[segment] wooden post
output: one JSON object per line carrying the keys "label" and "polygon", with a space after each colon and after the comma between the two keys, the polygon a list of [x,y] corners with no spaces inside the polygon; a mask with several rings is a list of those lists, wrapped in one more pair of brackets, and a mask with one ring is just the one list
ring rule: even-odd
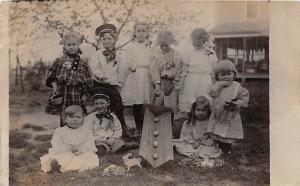
{"label": "wooden post", "polygon": [[16,67],[15,72],[16,70],[15,76],[15,86],[18,86],[18,77],[19,65],[19,61],[17,56],[17,59]]}
{"label": "wooden post", "polygon": [[242,80],[244,83],[245,79],[245,66],[246,60],[244,60],[246,56],[247,58],[247,53],[246,49],[247,51],[246,44],[247,44],[246,41],[247,43],[246,39],[248,38],[244,37],[243,38],[243,56],[242,71]]}

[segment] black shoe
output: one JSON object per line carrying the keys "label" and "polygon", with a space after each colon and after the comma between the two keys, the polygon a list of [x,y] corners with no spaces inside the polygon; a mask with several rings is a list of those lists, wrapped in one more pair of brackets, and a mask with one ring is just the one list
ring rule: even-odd
{"label": "black shoe", "polygon": [[51,162],[51,169],[50,173],[53,174],[61,173],[60,169],[60,165],[58,164],[57,160],[53,159]]}
{"label": "black shoe", "polygon": [[127,142],[115,152],[119,153],[124,152],[131,150],[136,149],[140,146],[139,145],[137,142]]}

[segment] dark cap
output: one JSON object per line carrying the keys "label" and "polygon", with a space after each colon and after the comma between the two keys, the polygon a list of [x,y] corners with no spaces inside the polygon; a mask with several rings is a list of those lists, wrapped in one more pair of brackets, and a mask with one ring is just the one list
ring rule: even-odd
{"label": "dark cap", "polygon": [[99,87],[95,88],[93,88],[90,93],[91,93],[91,96],[93,100],[100,98],[103,98],[107,100],[110,100],[110,97],[109,97],[107,92],[106,89]]}
{"label": "dark cap", "polygon": [[96,35],[109,32],[115,34],[116,32],[116,27],[112,24],[104,24],[96,28],[95,33]]}

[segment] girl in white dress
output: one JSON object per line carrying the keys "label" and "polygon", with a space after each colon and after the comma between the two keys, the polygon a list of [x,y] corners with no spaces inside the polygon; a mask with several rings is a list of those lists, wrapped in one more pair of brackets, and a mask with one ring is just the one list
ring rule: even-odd
{"label": "girl in white dress", "polygon": [[[83,111],[81,107],[76,105],[71,105],[65,109],[66,119],[66,126],[57,128],[54,133],[52,137],[51,142],[52,148],[49,149],[49,153],[45,155],[40,158],[41,162],[41,169],[46,172],[55,171],[65,172],[70,171],[79,171],[79,172],[87,170],[92,169],[99,166],[99,161],[98,157],[95,152],[97,151],[95,144],[94,138],[92,134],[88,128],[82,126],[84,118],[83,115]],[[60,170],[55,170],[56,167]]]}
{"label": "girl in white dress", "polygon": [[[139,134],[141,134],[144,115],[143,103],[150,103],[150,96],[152,88],[152,84],[150,80],[150,75],[149,70],[150,66],[151,50],[149,40],[149,30],[150,28],[148,24],[143,22],[138,22],[134,25],[133,38],[133,42],[126,47],[125,54],[125,59],[128,71],[128,75],[124,86],[121,92],[122,98],[125,105],[133,105],[133,111],[137,132]],[[160,87],[157,85],[157,89]]]}
{"label": "girl in white dress", "polygon": [[212,83],[213,76],[212,71],[213,64],[216,62],[215,56],[210,55],[210,52],[206,49],[205,45],[208,41],[210,36],[203,28],[198,28],[193,30],[191,34],[191,38],[192,44],[186,47],[182,50],[183,70],[184,71],[183,76],[184,78],[182,87],[179,93],[179,110],[185,112],[189,112],[193,103],[194,103],[197,97],[202,96],[209,97],[207,94],[207,89]]}

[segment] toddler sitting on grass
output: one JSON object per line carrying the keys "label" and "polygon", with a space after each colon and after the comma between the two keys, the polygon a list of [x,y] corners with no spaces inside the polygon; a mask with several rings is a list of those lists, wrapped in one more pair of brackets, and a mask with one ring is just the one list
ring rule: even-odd
{"label": "toddler sitting on grass", "polygon": [[66,120],[66,126],[57,128],[54,133],[52,137],[51,142],[52,148],[49,149],[49,153],[45,155],[40,158],[41,162],[41,169],[46,172],[58,172],[77,171],[81,172],[87,170],[92,169],[99,166],[99,161],[98,157],[95,152],[97,151],[94,140],[93,136],[87,128],[83,126],[84,115],[81,106],[76,105],[72,105],[65,108]]}

